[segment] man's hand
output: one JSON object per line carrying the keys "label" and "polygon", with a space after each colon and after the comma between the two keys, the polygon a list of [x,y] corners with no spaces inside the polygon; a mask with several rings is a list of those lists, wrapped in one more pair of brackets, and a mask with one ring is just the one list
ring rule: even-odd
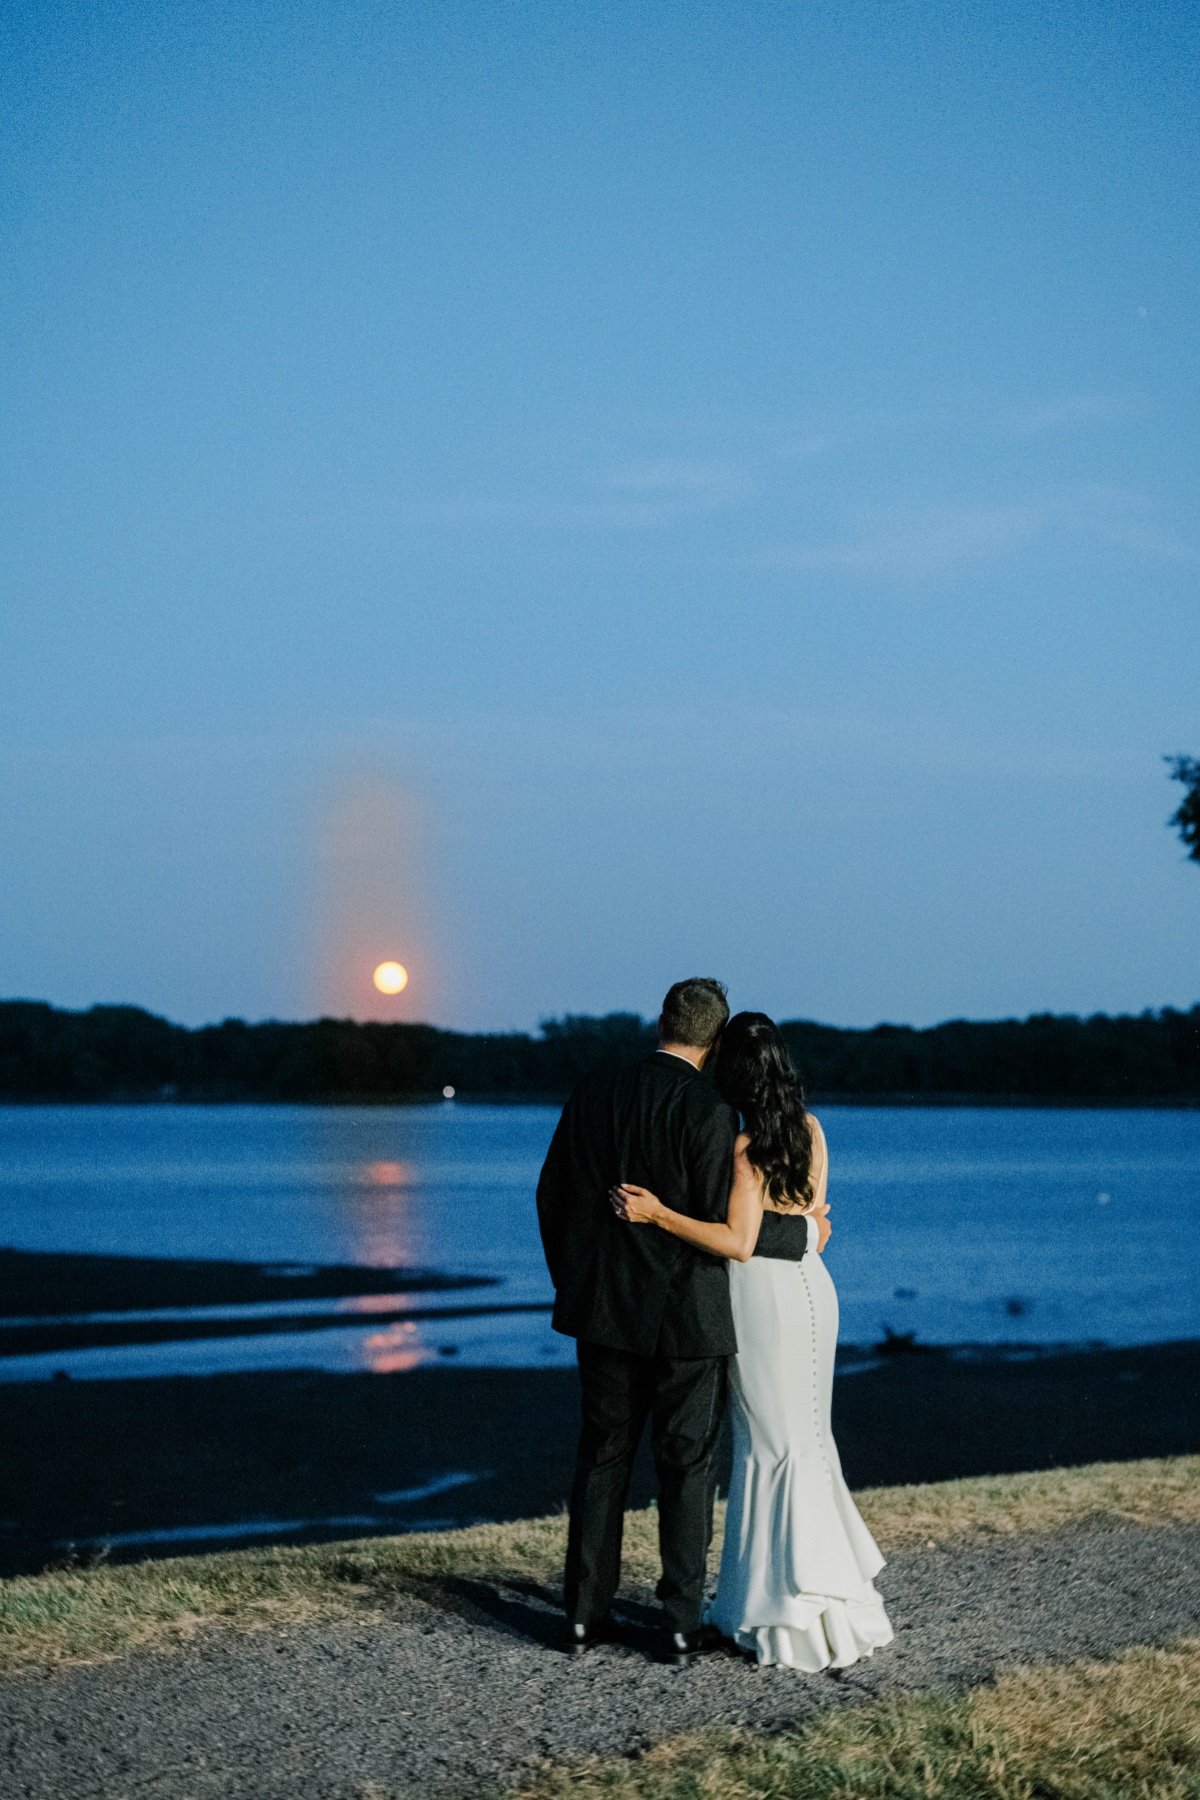
{"label": "man's hand", "polygon": [[659,1215],[665,1210],[657,1197],[650,1191],[632,1184],[622,1184],[611,1189],[609,1195],[610,1204],[617,1215],[628,1223],[638,1224],[654,1223]]}
{"label": "man's hand", "polygon": [[829,1205],[827,1201],[822,1201],[819,1205],[812,1208],[812,1216],[816,1219],[818,1226],[818,1237],[817,1250],[819,1254],[823,1252],[829,1240],[831,1233],[831,1225],[829,1217]]}

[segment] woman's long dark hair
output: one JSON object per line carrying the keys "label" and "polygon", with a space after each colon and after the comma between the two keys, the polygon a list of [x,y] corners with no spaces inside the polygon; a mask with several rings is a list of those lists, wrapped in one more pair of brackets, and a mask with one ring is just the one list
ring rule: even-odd
{"label": "woman's long dark hair", "polygon": [[749,1140],[746,1155],[764,1179],[767,1196],[775,1205],[805,1205],[812,1199],[811,1186],[813,1143],[811,1127],[799,1080],[777,1026],[766,1014],[742,1011],[732,1017],[723,1034],[715,1068],[715,1083],[720,1094],[741,1113]]}

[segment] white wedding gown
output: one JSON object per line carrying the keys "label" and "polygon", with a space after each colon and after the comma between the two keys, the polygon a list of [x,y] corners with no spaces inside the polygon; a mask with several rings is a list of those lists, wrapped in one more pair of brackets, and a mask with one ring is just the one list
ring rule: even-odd
{"label": "white wedding gown", "polygon": [[[873,1579],[885,1563],[846,1486],[830,1427],[838,1312],[836,1288],[815,1248],[817,1228],[811,1219],[766,1212],[760,1246],[772,1251],[729,1266],[732,1303],[739,1350],[731,1362],[732,1469],[718,1587],[708,1615],[711,1623],[764,1664],[780,1664],[808,1671],[847,1666],[890,1642],[894,1634]],[[791,1232],[807,1230],[809,1248],[800,1261],[785,1259]]]}

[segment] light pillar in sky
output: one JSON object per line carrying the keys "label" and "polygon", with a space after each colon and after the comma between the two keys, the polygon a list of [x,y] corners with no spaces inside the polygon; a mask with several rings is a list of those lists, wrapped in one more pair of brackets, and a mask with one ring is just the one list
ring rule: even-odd
{"label": "light pillar in sky", "polygon": [[326,800],[320,837],[321,867],[320,934],[321,1010],[328,1014],[375,1020],[430,1019],[436,1008],[432,947],[430,942],[420,808],[397,777],[375,768],[341,775]]}

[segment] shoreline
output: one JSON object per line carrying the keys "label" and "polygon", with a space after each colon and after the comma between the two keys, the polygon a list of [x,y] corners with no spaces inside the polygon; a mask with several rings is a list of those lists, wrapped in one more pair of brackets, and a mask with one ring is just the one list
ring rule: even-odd
{"label": "shoreline", "polygon": [[[0,1576],[101,1559],[118,1561],[246,1543],[307,1543],[551,1515],[565,1507],[579,1421],[575,1370],[440,1367],[391,1374],[327,1374],[313,1370],[115,1380],[51,1381],[0,1386],[0,1438],[11,1450],[0,1470]],[[879,1356],[858,1365],[848,1345],[834,1397],[834,1428],[848,1482],[853,1488],[903,1485],[1110,1461],[1193,1454],[1200,1450],[1200,1339],[1150,1345],[991,1354],[984,1347]],[[633,1475],[630,1506],[645,1506],[656,1490],[645,1445]]]}
{"label": "shoreline", "polygon": [[[392,1369],[410,1372],[421,1362],[460,1359],[458,1367],[543,1371],[575,1366],[573,1345],[549,1329],[553,1294],[524,1286],[514,1292],[499,1275],[443,1272],[429,1267],[123,1255],[76,1251],[32,1251],[0,1246],[0,1386],[13,1382],[147,1380],[319,1369],[330,1374],[385,1372],[386,1361],[346,1355],[342,1341],[385,1332],[390,1325],[417,1329]],[[1186,1308],[1158,1334],[1135,1338],[1093,1333],[1069,1338],[1036,1334],[990,1338],[924,1337],[887,1326],[843,1339],[838,1350],[838,1374],[857,1373],[896,1358],[1012,1363],[1151,1344],[1185,1336],[1192,1321]],[[523,1318],[538,1330],[514,1338],[510,1328]],[[215,1347],[211,1359],[195,1354],[207,1342]],[[171,1362],[170,1346],[179,1346],[181,1359]]]}
{"label": "shoreline", "polygon": [[[0,1094],[0,1109],[61,1108],[97,1110],[107,1107],[167,1108],[244,1106],[264,1109],[301,1111],[319,1108],[386,1108],[468,1106],[562,1108],[566,1092],[459,1091],[449,1100],[439,1091],[389,1094],[336,1092],[297,1100],[250,1094],[174,1094],[116,1093],[103,1096],[41,1095],[17,1098]],[[1162,1111],[1194,1112],[1200,1110],[1200,1095],[1143,1096],[916,1091],[852,1092],[816,1089],[805,1095],[808,1107],[971,1109]]]}

